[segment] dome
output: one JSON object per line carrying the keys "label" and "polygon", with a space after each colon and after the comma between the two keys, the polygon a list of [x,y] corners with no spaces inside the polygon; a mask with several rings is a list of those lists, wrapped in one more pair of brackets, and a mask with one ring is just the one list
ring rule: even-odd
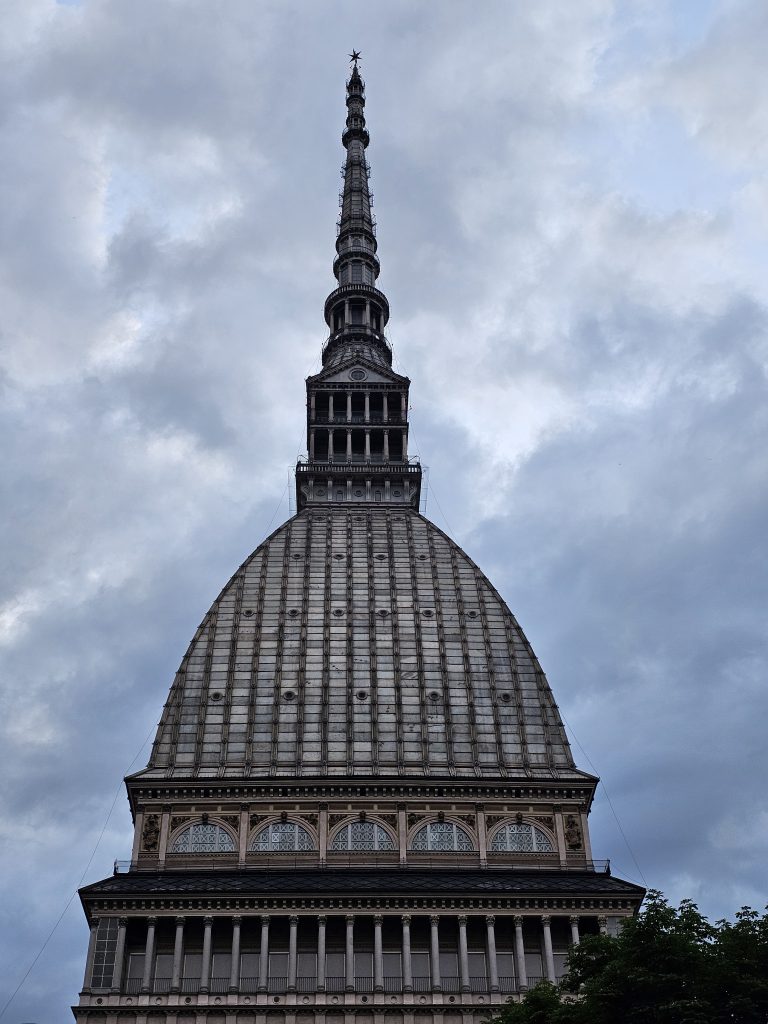
{"label": "dome", "polygon": [[158,730],[148,769],[155,777],[396,777],[401,776],[547,778],[579,777],[547,680],[518,624],[493,586],[461,549],[415,510],[353,508],[306,509],[280,527],[245,561],[219,595],[197,631],[177,673]]}

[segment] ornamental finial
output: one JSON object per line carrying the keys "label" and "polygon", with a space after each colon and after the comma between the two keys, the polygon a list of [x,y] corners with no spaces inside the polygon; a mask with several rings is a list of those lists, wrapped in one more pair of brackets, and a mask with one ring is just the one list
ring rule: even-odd
{"label": "ornamental finial", "polygon": [[354,64],[354,67],[357,68],[358,61],[362,60],[361,59],[361,52],[357,51],[353,49],[349,56],[351,64]]}

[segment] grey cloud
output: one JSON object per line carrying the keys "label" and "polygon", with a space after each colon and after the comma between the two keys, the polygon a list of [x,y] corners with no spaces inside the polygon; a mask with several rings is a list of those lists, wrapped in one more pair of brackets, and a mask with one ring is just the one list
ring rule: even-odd
{"label": "grey cloud", "polygon": [[[72,7],[31,0],[6,16],[0,227],[3,233],[0,481],[6,521],[0,612],[4,786],[0,835],[5,870],[0,951],[9,988],[26,968],[85,866],[119,781],[157,717],[187,641],[226,578],[288,510],[283,489],[303,431],[303,377],[315,367],[323,336],[322,303],[330,284],[346,49],[364,50],[382,264],[398,360],[411,377],[415,441],[431,471],[430,517],[453,533],[503,592],[544,664],[568,722],[602,774],[647,879],[678,897],[694,895],[709,914],[731,914],[741,900],[765,902],[766,811],[758,780],[764,771],[766,416],[766,291],[754,262],[762,251],[743,224],[758,196],[737,190],[727,145],[750,173],[751,129],[725,103],[733,53],[751,64],[766,42],[759,4],[734,5],[701,40],[684,32],[673,60],[665,43],[672,11],[616,13],[609,3],[465,6],[229,2],[214,19],[210,4],[86,3]],[[631,154],[632,140],[665,106],[689,128],[695,162],[703,139],[723,203],[715,208],[656,209],[650,185],[640,201],[600,167],[604,154]],[[79,984],[88,935],[74,904],[8,1018],[65,1021]],[[122,793],[87,878],[106,875],[131,842]],[[634,876],[635,870],[602,795],[594,812],[594,851]]]}

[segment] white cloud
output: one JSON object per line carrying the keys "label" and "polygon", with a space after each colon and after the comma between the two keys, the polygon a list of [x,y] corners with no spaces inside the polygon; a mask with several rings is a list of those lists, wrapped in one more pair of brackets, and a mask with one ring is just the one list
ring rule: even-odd
{"label": "white cloud", "polygon": [[[304,431],[303,377],[315,367],[323,335],[322,302],[330,287],[345,53],[353,41],[364,53],[382,265],[398,358],[411,379],[415,436],[440,504],[429,502],[508,597],[549,673],[558,701],[605,780],[646,876],[676,899],[693,894],[712,915],[726,914],[761,892],[764,828],[761,792],[765,580],[766,306],[763,93],[755,84],[768,34],[762,5],[722,2],[698,24],[671,5],[589,3],[385,5],[230,2],[218,18],[205,3],[27,1],[5,15],[2,132],[7,153],[0,185],[3,426],[1,489],[8,517],[2,590],[6,794],[0,820],[24,823],[6,835],[6,912],[24,923],[4,961],[34,956],[62,893],[78,879],[120,778],[161,708],[172,674],[199,619],[235,566],[266,534]],[[79,982],[87,937],[74,912],[15,1005],[20,1017],[64,1020]],[[630,863],[602,798],[594,813],[594,850]],[[104,874],[130,840],[120,800],[92,876]],[[32,878],[44,881],[33,907],[26,902]],[[739,849],[728,839],[741,822]]]}

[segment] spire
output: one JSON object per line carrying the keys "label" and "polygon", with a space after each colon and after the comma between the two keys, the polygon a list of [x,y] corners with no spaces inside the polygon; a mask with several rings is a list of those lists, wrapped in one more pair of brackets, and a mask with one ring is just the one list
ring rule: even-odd
{"label": "spire", "polygon": [[325,301],[325,317],[330,333],[324,346],[321,371],[307,378],[307,458],[299,458],[296,469],[296,510],[308,507],[369,506],[378,504],[419,509],[421,470],[418,460],[408,457],[409,379],[392,369],[392,353],[383,331],[390,313],[387,298],[376,286],[379,268],[365,153],[369,140],[364,118],[365,92],[358,66],[360,54],[354,50],[351,56],[352,69],[346,88],[347,118],[342,140],[347,155],[342,171],[344,184],[333,268],[338,284]]}
{"label": "spire", "polygon": [[350,59],[352,68],[346,87],[347,118],[341,140],[346,150],[346,158],[341,172],[344,180],[343,191],[340,197],[341,212],[337,227],[336,254],[332,269],[339,285],[325,300],[325,318],[331,332],[323,356],[323,364],[343,346],[364,342],[391,366],[391,353],[383,332],[389,317],[389,305],[386,296],[375,287],[380,270],[369,181],[370,172],[365,153],[370,140],[364,116],[365,87],[357,65],[362,55],[353,49]]}

